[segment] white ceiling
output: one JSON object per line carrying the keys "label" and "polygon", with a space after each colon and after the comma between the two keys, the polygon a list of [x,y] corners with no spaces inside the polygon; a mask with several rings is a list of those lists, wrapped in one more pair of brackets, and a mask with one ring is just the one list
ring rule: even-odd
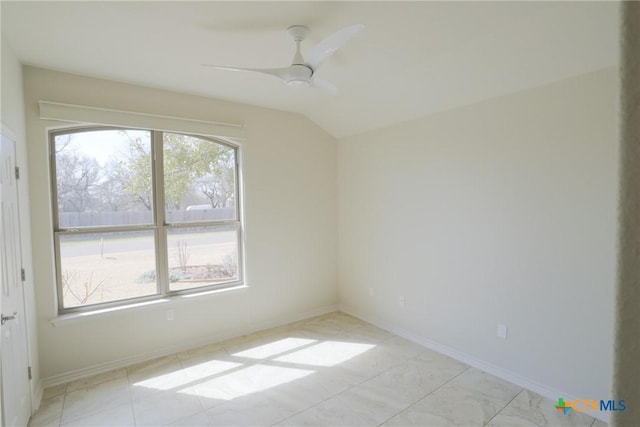
{"label": "white ceiling", "polygon": [[[214,2],[1,2],[2,34],[24,64],[278,109],[302,113],[336,137],[348,136],[610,66],[617,65],[618,4],[613,2]],[[273,76],[232,72],[201,67],[202,63],[255,68],[275,68],[290,65],[295,46],[284,30],[292,24],[307,25],[312,32],[303,45],[303,54],[322,38],[351,23],[363,23],[367,28],[325,63],[316,75],[337,85],[339,92],[335,97],[316,90],[289,88]]]}

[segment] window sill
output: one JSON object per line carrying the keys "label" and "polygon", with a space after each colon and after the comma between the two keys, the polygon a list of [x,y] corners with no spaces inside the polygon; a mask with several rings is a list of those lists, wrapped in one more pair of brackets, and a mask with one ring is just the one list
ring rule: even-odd
{"label": "window sill", "polygon": [[99,309],[88,311],[76,312],[60,315],[50,320],[50,324],[56,327],[79,322],[103,318],[111,316],[119,315],[126,312],[140,311],[150,308],[156,308],[160,306],[170,307],[178,303],[185,302],[191,300],[223,293],[242,291],[249,288],[249,285],[243,284],[237,286],[187,294],[164,297],[158,299],[112,307]]}

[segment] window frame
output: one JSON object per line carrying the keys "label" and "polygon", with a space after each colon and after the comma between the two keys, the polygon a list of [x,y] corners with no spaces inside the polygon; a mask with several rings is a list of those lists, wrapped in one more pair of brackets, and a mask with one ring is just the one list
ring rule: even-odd
{"label": "window frame", "polygon": [[[52,129],[48,131],[49,165],[49,177],[51,185],[51,203],[57,307],[58,315],[80,312],[87,312],[120,307],[183,295],[189,295],[245,286],[244,225],[241,162],[241,146],[214,136],[175,131],[149,129],[130,126],[87,125]],[[150,224],[117,225],[76,227],[60,227],[58,201],[55,140],[57,136],[77,133],[109,130],[130,130],[150,132],[151,164],[152,220]],[[156,294],[69,307],[64,307],[64,301],[60,246],[61,236],[116,232],[128,231],[152,231],[154,239],[154,253],[156,264]],[[215,220],[176,222],[166,223],[166,215],[164,187],[164,162],[163,133],[177,134],[202,139],[231,148],[234,152],[234,188],[235,220]],[[184,228],[232,226],[236,228],[238,276],[237,280],[180,290],[171,290],[169,278],[169,260],[167,240],[168,230]]]}

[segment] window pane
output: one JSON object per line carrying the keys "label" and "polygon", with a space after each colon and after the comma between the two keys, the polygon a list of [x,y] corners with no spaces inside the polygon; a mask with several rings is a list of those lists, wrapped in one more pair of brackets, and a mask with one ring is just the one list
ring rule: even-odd
{"label": "window pane", "polygon": [[151,143],[150,132],[137,130],[97,130],[91,131],[55,135],[54,144],[59,227],[66,228],[137,224],[151,224],[152,218]]}
{"label": "window pane", "polygon": [[155,274],[155,241],[153,231],[136,231],[134,232],[118,232],[64,235],[60,236],[61,271],[63,303],[66,308],[126,299],[156,294],[157,290]]}
{"label": "window pane", "polygon": [[166,220],[170,223],[215,220],[236,220],[236,214],[235,149],[209,140],[186,135],[163,133],[164,180],[166,212]]}
{"label": "window pane", "polygon": [[236,226],[230,226],[177,228],[168,229],[168,248],[170,287],[171,291],[194,288],[238,280],[239,276],[238,259],[238,236]]}

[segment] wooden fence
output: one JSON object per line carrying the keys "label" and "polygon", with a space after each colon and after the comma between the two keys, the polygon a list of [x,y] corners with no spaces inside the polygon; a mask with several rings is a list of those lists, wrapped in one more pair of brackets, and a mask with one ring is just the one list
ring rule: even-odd
{"label": "wooden fence", "polygon": [[[106,211],[104,212],[63,212],[59,213],[59,227],[64,228],[102,226],[132,225],[141,224],[151,224],[153,221],[152,216],[152,212],[148,211],[133,212],[127,211]],[[235,208],[232,207],[201,210],[171,210],[166,212],[166,219],[168,223],[179,222],[201,221],[218,220],[235,220]]]}

